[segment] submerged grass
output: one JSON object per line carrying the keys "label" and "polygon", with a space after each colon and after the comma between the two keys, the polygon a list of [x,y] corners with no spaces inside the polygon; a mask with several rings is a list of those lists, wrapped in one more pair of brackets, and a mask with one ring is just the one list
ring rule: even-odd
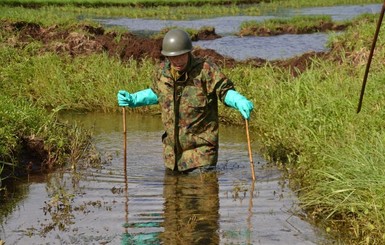
{"label": "submerged grass", "polygon": [[[366,63],[375,28],[376,18],[362,18],[342,34],[334,36],[331,42],[333,60],[314,59],[310,68],[294,78],[287,70],[268,65],[258,69],[247,66],[241,66],[223,70],[235,83],[239,91],[254,102],[255,110],[252,114],[250,123],[252,138],[257,139],[266,158],[279,164],[287,170],[293,189],[297,190],[302,206],[312,218],[322,224],[325,230],[335,235],[346,234],[340,237],[341,241],[356,244],[383,244],[385,240],[385,184],[384,170],[385,152],[384,102],[385,76],[383,72],[385,51],[384,40],[379,39],[372,65],[361,113],[356,115],[356,108]],[[74,57],[39,51],[40,43],[34,42],[21,49],[14,46],[0,45],[0,77],[2,81],[0,85],[5,101],[0,108],[12,107],[15,100],[26,100],[39,108],[45,108],[95,111],[114,111],[119,109],[116,104],[116,92],[120,89],[135,91],[146,88],[150,85],[155,66],[150,60],[122,62],[105,54]],[[241,123],[238,112],[221,106],[221,115],[231,121]],[[46,123],[32,120],[37,126],[24,128],[29,135]],[[15,134],[10,133],[2,146],[16,144]],[[15,124],[15,130],[30,121],[14,120],[11,125]],[[4,123],[4,132],[11,132],[9,124]],[[24,106],[16,104],[13,110],[17,111]],[[6,156],[10,151],[6,148],[0,148]],[[10,38],[4,33],[0,37],[0,39]],[[149,110],[148,107],[136,110]]]}

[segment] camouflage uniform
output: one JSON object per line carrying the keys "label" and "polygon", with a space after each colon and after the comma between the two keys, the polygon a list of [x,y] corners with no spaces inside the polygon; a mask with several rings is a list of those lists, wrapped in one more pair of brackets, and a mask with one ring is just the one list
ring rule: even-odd
{"label": "camouflage uniform", "polygon": [[172,170],[184,171],[204,166],[212,166],[216,165],[218,157],[218,98],[223,103],[227,91],[234,88],[233,84],[219,69],[216,65],[205,59],[196,58],[189,54],[189,61],[185,73],[183,73],[176,79],[174,78],[170,62],[167,60],[162,63],[152,87],[155,94],[157,94],[162,113],[162,121],[166,132],[162,136],[164,159],[166,167]]}

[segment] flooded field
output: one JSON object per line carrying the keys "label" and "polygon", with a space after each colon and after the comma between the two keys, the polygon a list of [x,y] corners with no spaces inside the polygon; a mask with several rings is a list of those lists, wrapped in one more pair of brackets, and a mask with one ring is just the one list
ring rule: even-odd
{"label": "flooded field", "polygon": [[271,13],[264,13],[260,16],[231,16],[190,20],[166,20],[144,19],[115,18],[113,19],[97,19],[102,24],[108,26],[121,26],[135,33],[148,35],[159,31],[167,27],[176,27],[198,29],[207,26],[214,27],[216,32],[224,37],[219,39],[194,42],[193,45],[208,49],[213,49],[222,55],[230,57],[240,61],[252,58],[261,58],[267,60],[277,60],[290,58],[307,52],[314,51],[319,52],[328,51],[327,42],[329,33],[302,34],[296,35],[284,35],[264,37],[239,37],[235,35],[237,33],[242,22],[254,20],[258,22],[274,18],[287,18],[295,16],[320,15],[330,16],[334,21],[348,20],[365,13],[378,13],[381,9],[381,4],[341,6],[311,8],[289,9],[283,8]]}
{"label": "flooded field", "polygon": [[202,174],[198,172],[187,175],[175,175],[165,170],[162,160],[160,139],[162,132],[159,118],[128,115],[127,122],[128,147],[127,166],[127,177],[124,172],[122,123],[121,115],[92,114],[66,116],[71,120],[75,120],[95,129],[95,142],[106,163],[101,167],[84,169],[59,171],[37,179],[31,177],[29,181],[19,187],[24,189],[24,199],[17,204],[12,213],[3,219],[0,237],[8,244],[250,244],[319,244],[326,239],[318,230],[301,218],[301,212],[297,207],[295,194],[291,192],[278,170],[267,165],[261,157],[254,155],[257,182],[252,183],[248,155],[246,137],[244,128],[220,126],[220,157],[217,170]]}

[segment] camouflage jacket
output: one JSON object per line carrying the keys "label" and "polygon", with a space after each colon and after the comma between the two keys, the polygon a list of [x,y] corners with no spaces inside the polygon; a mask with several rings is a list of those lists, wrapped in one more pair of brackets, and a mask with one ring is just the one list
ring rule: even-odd
{"label": "camouflage jacket", "polygon": [[184,171],[203,166],[216,165],[218,157],[218,99],[224,102],[224,97],[229,89],[234,89],[233,84],[219,69],[216,65],[207,60],[190,56],[189,63],[185,73],[183,73],[176,81],[171,74],[171,63],[167,60],[162,63],[153,82],[152,89],[157,96],[162,113],[162,121],[164,126],[165,132],[162,136],[164,159],[166,167],[173,170]]}

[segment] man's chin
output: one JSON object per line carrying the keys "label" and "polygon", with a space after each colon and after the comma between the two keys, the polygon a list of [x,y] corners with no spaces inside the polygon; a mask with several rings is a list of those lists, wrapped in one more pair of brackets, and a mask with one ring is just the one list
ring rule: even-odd
{"label": "man's chin", "polygon": [[181,66],[177,66],[173,68],[177,71],[183,71],[185,67]]}

